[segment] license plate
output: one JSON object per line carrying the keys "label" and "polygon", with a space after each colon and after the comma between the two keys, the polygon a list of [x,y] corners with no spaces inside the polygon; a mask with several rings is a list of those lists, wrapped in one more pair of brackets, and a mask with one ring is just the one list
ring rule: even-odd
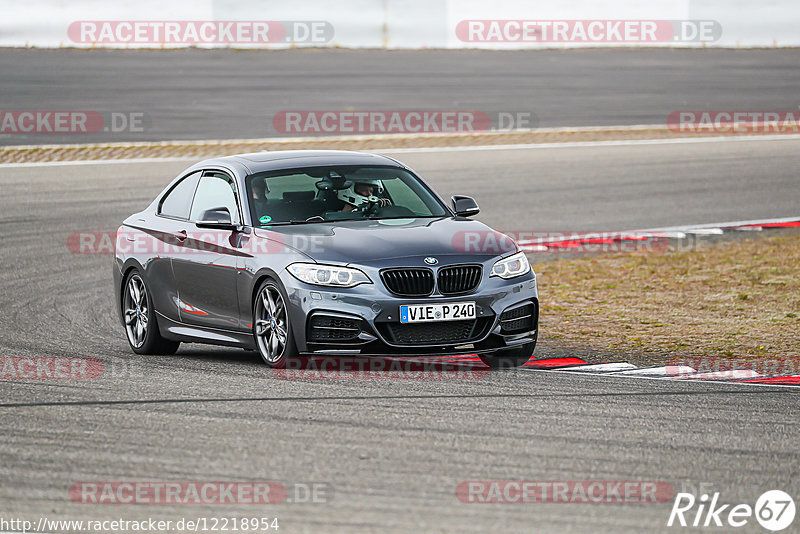
{"label": "license plate", "polygon": [[474,319],[476,316],[476,307],[474,302],[458,302],[460,303],[405,305],[400,305],[400,323],[406,323],[444,321]]}

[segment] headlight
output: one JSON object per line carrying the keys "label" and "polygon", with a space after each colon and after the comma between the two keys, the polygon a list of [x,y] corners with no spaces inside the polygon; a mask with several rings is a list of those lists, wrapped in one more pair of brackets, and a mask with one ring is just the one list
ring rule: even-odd
{"label": "headlight", "polygon": [[359,270],[352,268],[325,265],[301,263],[296,263],[288,266],[288,271],[299,280],[306,283],[317,285],[335,287],[353,287],[362,283],[372,283],[366,274]]}
{"label": "headlight", "polygon": [[524,252],[520,252],[496,262],[493,266],[490,276],[498,276],[504,279],[508,279],[523,275],[530,271],[530,264]]}

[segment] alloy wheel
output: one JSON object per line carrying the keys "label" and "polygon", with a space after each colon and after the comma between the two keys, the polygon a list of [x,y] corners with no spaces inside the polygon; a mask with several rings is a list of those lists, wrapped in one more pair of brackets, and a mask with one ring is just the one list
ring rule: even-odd
{"label": "alloy wheel", "polygon": [[133,347],[140,348],[145,342],[147,335],[149,305],[145,288],[143,281],[139,275],[132,275],[128,282],[125,295],[124,317],[128,339]]}
{"label": "alloy wheel", "polygon": [[284,300],[278,288],[272,284],[266,284],[260,292],[256,306],[255,333],[261,354],[268,363],[274,363],[280,360],[284,353],[286,348],[288,333],[288,323],[287,312]]}

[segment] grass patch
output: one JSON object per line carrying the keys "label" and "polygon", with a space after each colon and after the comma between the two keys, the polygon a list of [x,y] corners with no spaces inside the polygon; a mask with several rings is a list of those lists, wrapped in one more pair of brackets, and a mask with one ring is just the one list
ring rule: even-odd
{"label": "grass patch", "polygon": [[700,247],[696,250],[664,253],[643,252],[557,260],[536,265],[541,303],[541,333],[544,338],[557,338],[625,355],[632,361],[661,364],[671,358],[702,355],[749,358],[800,357],[800,233],[750,239],[737,239]]}

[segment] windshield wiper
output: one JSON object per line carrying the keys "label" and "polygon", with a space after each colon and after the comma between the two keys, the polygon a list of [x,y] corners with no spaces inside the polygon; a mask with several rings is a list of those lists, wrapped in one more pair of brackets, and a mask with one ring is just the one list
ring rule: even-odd
{"label": "windshield wiper", "polygon": [[406,219],[423,218],[442,218],[442,215],[420,215],[390,216],[392,217],[371,215],[372,216],[350,218],[334,219],[297,220],[293,220],[270,223],[260,226],[263,228],[275,226],[300,225],[308,224],[329,223],[335,223],[353,221],[376,220]]}
{"label": "windshield wiper", "polygon": [[266,228],[274,226],[300,225],[303,224],[312,224],[326,221],[313,220],[315,221],[297,220],[290,220],[288,221],[272,222],[265,224],[261,224],[261,228]]}
{"label": "windshield wiper", "polygon": [[414,215],[392,216],[377,216],[373,215],[368,217],[369,220],[380,220],[403,219],[428,218],[440,218],[444,216],[430,215]]}

